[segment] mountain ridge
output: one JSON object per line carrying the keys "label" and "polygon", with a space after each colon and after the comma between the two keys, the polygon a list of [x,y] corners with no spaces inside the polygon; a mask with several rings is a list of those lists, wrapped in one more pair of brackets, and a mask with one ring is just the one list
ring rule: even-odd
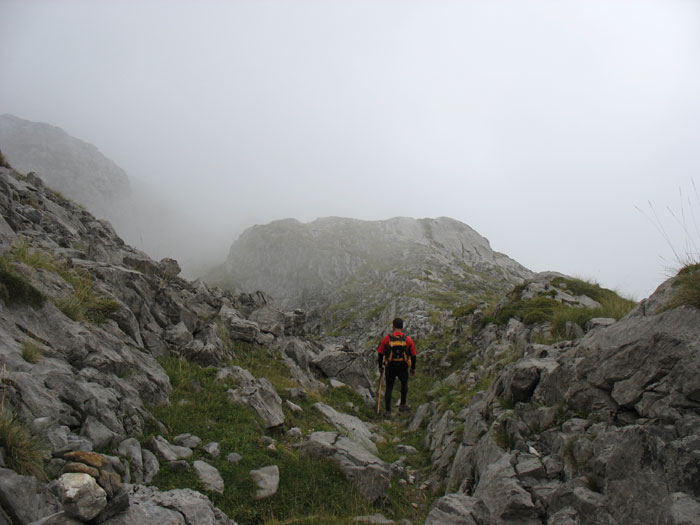
{"label": "mountain ridge", "polygon": [[[418,219],[402,217],[373,221],[339,217],[323,217],[307,223],[292,219],[284,219],[250,227],[232,244],[227,260],[216,280],[217,284],[236,290],[257,289],[264,291],[283,307],[327,310],[330,306],[346,303],[351,295],[361,299],[358,309],[374,309],[378,303],[388,305],[401,295],[408,298],[403,310],[413,310],[424,317],[432,310],[441,306],[439,297],[451,294],[462,304],[483,299],[485,295],[501,292],[533,275],[531,271],[507,256],[492,250],[488,240],[466,224],[448,217]],[[347,314],[357,317],[360,312],[354,311]]]}

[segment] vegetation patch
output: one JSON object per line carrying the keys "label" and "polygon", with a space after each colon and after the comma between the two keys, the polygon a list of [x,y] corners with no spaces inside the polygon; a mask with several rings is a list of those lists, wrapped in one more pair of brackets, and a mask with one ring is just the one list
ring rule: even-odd
{"label": "vegetation patch", "polygon": [[551,284],[566,291],[575,296],[587,296],[599,303],[600,307],[592,308],[576,307],[563,304],[553,298],[557,293],[552,290],[540,296],[522,299],[521,295],[527,286],[526,284],[517,286],[508,296],[508,302],[484,320],[494,322],[499,325],[506,325],[511,318],[518,319],[527,325],[548,323],[552,324],[552,335],[559,340],[564,339],[567,335],[566,325],[570,322],[577,324],[583,329],[589,320],[597,317],[622,318],[637,304],[633,301],[622,297],[613,291],[579,279],[567,279],[559,277],[552,280]]}
{"label": "vegetation patch", "polygon": [[46,480],[43,464],[43,459],[46,448],[38,436],[33,433],[28,425],[22,421],[9,409],[3,406],[0,410],[0,448],[4,449],[3,456],[7,467],[23,475],[31,475],[42,481]]}
{"label": "vegetation patch", "polygon": [[[31,267],[55,273],[73,287],[73,294],[52,298],[55,305],[66,315],[74,321],[86,321],[96,324],[100,324],[106,321],[110,315],[119,309],[119,304],[114,300],[96,293],[93,279],[87,272],[68,267],[65,263],[58,261],[48,253],[42,250],[30,248],[26,243],[19,243],[13,247],[10,253],[10,258],[0,258],[0,278],[7,289],[6,280],[2,277],[4,269],[11,279],[13,273],[19,282],[15,284],[16,295],[34,306],[42,306],[44,297],[28,283],[22,280],[12,268],[12,264],[10,260],[23,263]],[[10,297],[16,296],[10,293]],[[41,297],[39,301],[37,294]]]}
{"label": "vegetation patch", "polygon": [[[173,385],[170,405],[151,408],[154,415],[165,424],[168,433],[165,437],[171,440],[178,434],[187,432],[198,435],[204,442],[216,441],[220,443],[223,455],[215,460],[196,449],[191,461],[201,459],[216,467],[224,479],[225,487],[223,495],[207,492],[193,473],[185,474],[164,467],[153,482],[162,489],[194,487],[208,494],[212,501],[230,517],[241,523],[332,523],[336,519],[372,513],[371,508],[331,461],[302,456],[281,430],[268,432],[278,443],[273,451],[260,441],[262,430],[261,423],[253,411],[246,407],[230,403],[225,393],[233,384],[215,381],[216,369],[205,368],[174,357],[161,361]],[[255,488],[249,471],[273,464],[280,468],[280,483],[278,493],[270,498],[258,501],[253,499]],[[238,452],[244,458],[238,463],[230,463],[224,458],[231,452]],[[316,412],[305,405],[304,414]]]}
{"label": "vegetation patch", "polygon": [[32,340],[26,340],[22,346],[22,358],[26,361],[30,363],[36,363],[40,361],[43,357],[42,353],[41,348],[37,343]]}
{"label": "vegetation patch", "polygon": [[684,305],[688,305],[700,309],[700,263],[685,266],[678,273],[672,284],[676,289],[673,298],[664,309],[664,311]]}
{"label": "vegetation patch", "polygon": [[0,298],[7,304],[25,304],[37,309],[43,305],[45,298],[41,292],[35,288],[23,277],[16,272],[6,255],[0,258]]}

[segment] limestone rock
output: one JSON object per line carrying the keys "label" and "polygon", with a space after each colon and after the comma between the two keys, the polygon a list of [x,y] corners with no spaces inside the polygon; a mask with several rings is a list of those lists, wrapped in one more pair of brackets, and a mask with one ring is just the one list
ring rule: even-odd
{"label": "limestone rock", "polygon": [[373,502],[383,496],[390,485],[391,470],[387,464],[356,442],[332,432],[313,432],[301,445],[302,452],[312,456],[329,458],[336,462],[347,479],[351,480],[356,486],[359,492],[369,501]]}
{"label": "limestone rock", "polygon": [[70,516],[77,519],[87,521],[97,516],[107,506],[107,497],[105,491],[99,486],[94,478],[88,474],[72,473],[68,473],[62,475],[58,483],[60,498],[66,513]]}
{"label": "limestone rock", "polygon": [[203,461],[195,461],[193,467],[199,478],[207,489],[218,494],[223,494],[224,488],[224,481],[220,474],[216,468]]}
{"label": "limestone rock", "polygon": [[262,419],[266,428],[271,428],[279,426],[284,423],[285,418],[282,408],[282,400],[277,394],[272,384],[265,378],[260,378],[252,381],[236,389],[232,389],[227,392],[229,401],[246,405],[253,409]]}
{"label": "limestone rock", "polygon": [[425,525],[479,525],[491,522],[490,515],[488,509],[481,500],[464,494],[449,494],[437,500],[433,506],[425,521]]}
{"label": "limestone rock", "polygon": [[61,509],[60,501],[43,485],[35,477],[19,475],[11,469],[0,468],[0,508],[6,512],[9,519],[14,521],[7,521],[8,525],[15,522],[20,523],[29,523],[57,512]]}
{"label": "limestone rock", "polygon": [[129,493],[130,505],[127,511],[115,516],[104,522],[107,525],[151,525],[155,523],[164,523],[176,525],[187,525],[191,524],[204,525],[234,525],[230,519],[212,504],[210,500],[202,494],[189,489],[179,489],[161,492],[154,488],[140,485],[131,485]]}
{"label": "limestone rock", "polygon": [[273,465],[250,471],[250,475],[251,475],[258,488],[255,495],[255,500],[264,499],[275,495],[278,489],[279,483],[279,468],[277,465]]}
{"label": "limestone rock", "polygon": [[176,445],[186,447],[192,449],[198,448],[201,445],[202,441],[200,438],[189,433],[185,433],[174,437],[173,441]]}
{"label": "limestone rock", "polygon": [[325,375],[330,378],[336,379],[355,388],[360,388],[373,389],[373,384],[368,375],[368,364],[360,353],[345,351],[343,349],[331,347],[323,351],[319,356],[314,359],[313,364],[322,370]]}
{"label": "limestone rock", "polygon": [[319,402],[314,404],[314,408],[323,414],[339,431],[365,448],[373,454],[377,454],[377,448],[372,439],[372,433],[366,425],[357,417],[347,414],[339,412],[324,403]]}
{"label": "limestone rock", "polygon": [[192,449],[170,444],[163,436],[157,436],[150,439],[148,444],[152,451],[166,461],[174,461],[191,457],[192,453]]}

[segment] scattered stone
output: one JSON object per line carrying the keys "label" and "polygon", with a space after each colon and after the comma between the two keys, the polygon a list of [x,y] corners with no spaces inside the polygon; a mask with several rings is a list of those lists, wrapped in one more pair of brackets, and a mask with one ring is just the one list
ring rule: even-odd
{"label": "scattered stone", "polygon": [[223,494],[224,488],[224,481],[220,474],[216,468],[203,461],[198,460],[193,463],[194,470],[204,485],[207,490],[221,494]]}
{"label": "scattered stone", "polygon": [[287,436],[294,439],[299,439],[303,436],[301,429],[298,427],[294,427],[290,429],[286,432]]}
{"label": "scattered stone", "polygon": [[407,445],[398,444],[396,448],[397,452],[401,454],[405,454],[412,455],[418,454],[418,450],[414,447]]}
{"label": "scattered stone", "polygon": [[152,451],[163,459],[170,462],[176,461],[182,459],[186,459],[192,456],[192,449],[185,447],[170,444],[163,436],[158,435],[147,442]]}
{"label": "scattered stone", "polygon": [[242,460],[242,456],[240,454],[236,453],[231,453],[226,456],[227,461],[234,464],[239,462]]}
{"label": "scattered stone", "polygon": [[342,382],[335,379],[331,378],[329,382],[331,387],[334,388],[342,388],[346,386],[346,384]]}
{"label": "scattered stone", "polygon": [[197,448],[201,445],[202,441],[200,438],[189,433],[185,433],[174,437],[173,441],[176,445],[193,449]]}
{"label": "scattered stone", "polygon": [[215,442],[211,442],[204,446],[202,450],[208,454],[215,459],[220,456],[221,452],[220,444]]}
{"label": "scattered stone", "polygon": [[286,400],[284,404],[294,412],[298,413],[303,412],[303,409],[298,405],[289,400]]}
{"label": "scattered stone", "polygon": [[261,469],[249,471],[258,488],[255,495],[256,500],[264,499],[275,495],[278,489],[279,483],[279,468],[277,465],[262,467]]}

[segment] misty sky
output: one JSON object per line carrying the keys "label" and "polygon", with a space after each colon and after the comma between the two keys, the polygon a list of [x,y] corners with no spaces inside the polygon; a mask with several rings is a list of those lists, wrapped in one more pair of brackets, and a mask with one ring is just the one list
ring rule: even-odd
{"label": "misty sky", "polygon": [[651,201],[678,252],[686,253],[684,232],[664,208],[680,213],[682,192],[691,238],[700,245],[700,205],[690,179],[700,183],[700,1],[423,1],[134,1],[0,1],[0,112],[59,126],[72,135],[96,145],[135,180],[146,180],[158,188],[163,200],[180,207],[220,245],[221,259],[243,227],[290,216],[304,221],[330,215],[369,219],[449,216],[467,223],[489,239],[493,247],[535,271],[552,270],[591,279],[639,299],[652,292],[677,262],[662,235],[636,205],[651,214],[647,202]]}

